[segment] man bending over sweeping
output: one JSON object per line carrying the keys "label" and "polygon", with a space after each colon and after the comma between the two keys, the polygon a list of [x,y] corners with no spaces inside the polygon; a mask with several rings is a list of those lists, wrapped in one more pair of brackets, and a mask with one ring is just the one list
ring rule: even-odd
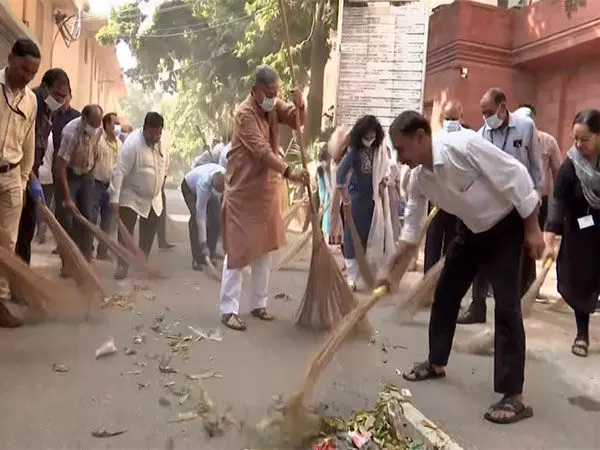
{"label": "man bending over sweeping", "polygon": [[270,252],[282,246],[285,240],[282,218],[280,214],[280,185],[282,176],[293,182],[309,184],[308,172],[291,170],[279,153],[278,123],[282,123],[296,129],[296,114],[299,114],[299,123],[303,125],[305,118],[305,107],[300,91],[292,91],[292,103],[285,103],[277,98],[279,89],[279,74],[271,67],[262,65],[257,68],[251,93],[239,106],[235,114],[235,121],[231,147],[228,153],[222,214],[223,245],[225,253],[220,298],[221,323],[232,329],[241,331],[246,329],[246,325],[238,315],[244,268],[251,266],[251,315],[261,320],[270,321],[274,319],[266,310],[268,284],[271,261]]}
{"label": "man bending over sweeping", "polygon": [[399,248],[380,284],[392,283],[395,266],[413,255],[419,243],[419,229],[429,201],[461,220],[457,238],[451,243],[446,256],[446,261],[435,291],[429,326],[429,355],[426,361],[416,365],[402,376],[409,381],[421,381],[445,377],[445,367],[448,362],[461,301],[482,263],[489,265],[496,305],[495,315],[494,390],[504,396],[500,401],[490,406],[484,417],[489,421],[502,424],[512,423],[533,416],[533,409],[525,404],[522,394],[524,378],[525,348],[525,335],[520,304],[520,263],[525,244],[532,257],[539,259],[544,249],[542,234],[537,220],[539,197],[526,168],[512,156],[498,150],[493,144],[473,133],[461,132],[436,134],[433,139],[429,122],[417,112],[407,110],[397,117],[390,127],[390,134],[400,161],[414,168],[410,181],[408,205]]}

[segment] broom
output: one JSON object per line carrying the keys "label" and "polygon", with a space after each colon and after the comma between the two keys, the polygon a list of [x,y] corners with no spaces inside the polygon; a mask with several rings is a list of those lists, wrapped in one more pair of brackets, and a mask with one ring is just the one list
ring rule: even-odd
{"label": "broom", "polygon": [[352,216],[351,203],[349,202],[343,205],[344,214],[345,220],[348,225],[350,232],[353,246],[360,273],[367,288],[372,289],[375,284],[375,278],[372,270],[366,258],[365,251],[363,246],[357,229]]}
{"label": "broom", "polygon": [[430,299],[434,292],[445,264],[445,255],[433,266],[430,269],[411,290],[408,295],[409,302],[397,309],[397,316],[401,322],[407,322],[411,321],[422,306]]}
{"label": "broom", "polygon": [[134,254],[126,248],[120,244],[113,238],[99,227],[88,220],[82,214],[75,214],[75,218],[84,226],[116,256],[121,261],[132,266],[137,270],[144,273],[151,278],[164,278],[164,275],[160,271],[149,264],[146,258],[140,258],[139,254]]}
{"label": "broom", "polygon": [[10,243],[10,238],[4,229],[0,228],[0,271],[6,278],[10,286],[13,295],[29,307],[31,311],[42,317],[46,317],[49,311],[74,307],[82,303],[74,292],[63,284],[48,278],[36,272],[19,257],[14,252]]}
{"label": "broom", "polygon": [[[304,405],[311,396],[315,385],[318,378],[333,358],[334,354],[371,308],[384,296],[388,293],[388,286],[380,286],[373,290],[372,294],[358,304],[356,308],[346,315],[324,342],[311,360],[301,381],[300,390],[288,400],[282,412],[283,417],[268,417],[260,426],[264,429],[275,427],[279,429],[281,441],[292,446],[299,446],[306,437],[318,431],[318,416],[315,412]],[[401,254],[391,275],[390,286],[394,286],[405,274],[413,257],[413,250]],[[435,208],[429,215],[422,228],[419,242],[423,239],[427,228],[437,212]],[[419,282],[419,286],[426,290],[434,274],[431,270],[431,273]],[[410,304],[412,298],[408,297],[401,302],[405,305]],[[419,294],[418,289],[415,295]]]}
{"label": "broom", "polygon": [[[38,207],[42,212],[44,220],[52,232],[56,241],[57,247],[63,263],[64,271],[73,277],[79,289],[84,295],[87,300],[89,310],[92,305],[96,308],[100,306],[104,297],[102,285],[97,275],[93,270],[77,246],[60,224],[54,215],[40,198],[38,201]],[[73,216],[77,218],[78,212],[73,212]]]}
{"label": "broom", "polygon": [[[464,343],[458,346],[458,350],[467,353],[479,355],[491,355],[493,350],[495,333],[493,327],[487,327],[484,331],[475,335]],[[552,266],[554,259],[550,256],[544,263],[542,271],[536,278],[521,299],[521,304],[522,314],[525,319],[531,314],[535,300],[540,288],[543,284],[548,273]]]}
{"label": "broom", "polygon": [[[311,260],[307,285],[301,304],[297,312],[295,322],[297,326],[312,329],[325,330],[330,328],[336,324],[355,307],[356,301],[334,258],[324,241],[310,186],[306,186],[310,208],[313,239]],[[283,21],[290,72],[294,86],[297,86],[294,73],[294,67],[287,18],[283,0],[279,0],[279,5]],[[296,126],[303,168],[307,171],[307,160],[304,145],[299,115],[296,114]]]}
{"label": "broom", "polygon": [[288,210],[284,216],[283,219],[283,225],[285,231],[288,227],[294,217],[295,213],[303,206],[304,202],[301,200],[293,203],[293,204]]}

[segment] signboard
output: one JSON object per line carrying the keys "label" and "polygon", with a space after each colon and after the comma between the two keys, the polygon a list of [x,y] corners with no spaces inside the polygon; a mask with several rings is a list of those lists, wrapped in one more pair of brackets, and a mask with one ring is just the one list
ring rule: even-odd
{"label": "signboard", "polygon": [[367,5],[352,7],[347,3],[342,12],[340,40],[340,56],[337,99],[335,114],[336,125],[352,126],[359,117],[366,114],[374,114],[386,129],[398,114],[407,109],[421,111],[425,70],[426,45],[428,26],[428,18],[425,0],[411,1],[396,6],[386,2],[371,2]]}

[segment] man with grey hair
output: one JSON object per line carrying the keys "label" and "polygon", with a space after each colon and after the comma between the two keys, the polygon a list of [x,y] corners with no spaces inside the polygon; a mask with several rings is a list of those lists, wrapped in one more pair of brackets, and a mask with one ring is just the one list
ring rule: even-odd
{"label": "man with grey hair", "polygon": [[260,320],[269,321],[274,319],[266,310],[269,276],[271,261],[270,253],[285,244],[283,223],[280,211],[280,189],[282,177],[294,182],[308,184],[308,172],[292,170],[279,153],[279,124],[285,124],[294,129],[305,124],[305,105],[300,91],[292,90],[292,103],[286,103],[277,98],[279,91],[279,78],[277,72],[269,66],[259,66],[256,70],[253,87],[250,94],[239,106],[236,111],[231,146],[227,156],[227,163],[222,211],[222,232],[225,255],[220,297],[220,310],[222,323],[229,328],[241,331],[247,327],[238,315],[244,268],[251,268],[251,315]]}

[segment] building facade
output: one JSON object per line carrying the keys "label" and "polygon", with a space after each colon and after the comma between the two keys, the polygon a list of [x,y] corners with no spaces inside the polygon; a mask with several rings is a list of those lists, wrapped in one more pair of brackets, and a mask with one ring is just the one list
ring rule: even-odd
{"label": "building facade", "polygon": [[523,103],[536,105],[538,115],[536,122],[539,128],[555,136],[564,152],[572,145],[571,123],[577,111],[586,108],[600,108],[600,4],[600,0],[587,0],[587,6],[579,8],[569,16],[565,13],[564,0],[549,0],[535,3],[527,7],[507,9],[465,0],[457,0],[453,3],[436,7],[430,16],[424,101],[424,112],[430,116],[435,127],[439,127],[440,112],[446,101],[453,98],[463,103],[466,122],[476,129],[483,124],[478,102],[487,88],[500,87],[506,92],[511,109]]}
{"label": "building facade", "polygon": [[[70,78],[73,95],[72,104],[74,108],[80,109],[87,104],[94,103],[100,104],[104,110],[120,113],[118,99],[127,94],[114,46],[101,46],[95,39],[96,32],[105,24],[105,19],[82,14],[77,27],[78,13],[82,7],[82,0],[0,0],[0,67],[5,65],[7,56],[14,41],[19,38],[26,37],[38,42],[42,56],[40,69],[30,87],[37,86],[46,70],[56,67],[64,69]],[[65,39],[57,24],[57,18],[72,17],[64,27],[69,31],[75,31],[71,35],[74,39]]]}

